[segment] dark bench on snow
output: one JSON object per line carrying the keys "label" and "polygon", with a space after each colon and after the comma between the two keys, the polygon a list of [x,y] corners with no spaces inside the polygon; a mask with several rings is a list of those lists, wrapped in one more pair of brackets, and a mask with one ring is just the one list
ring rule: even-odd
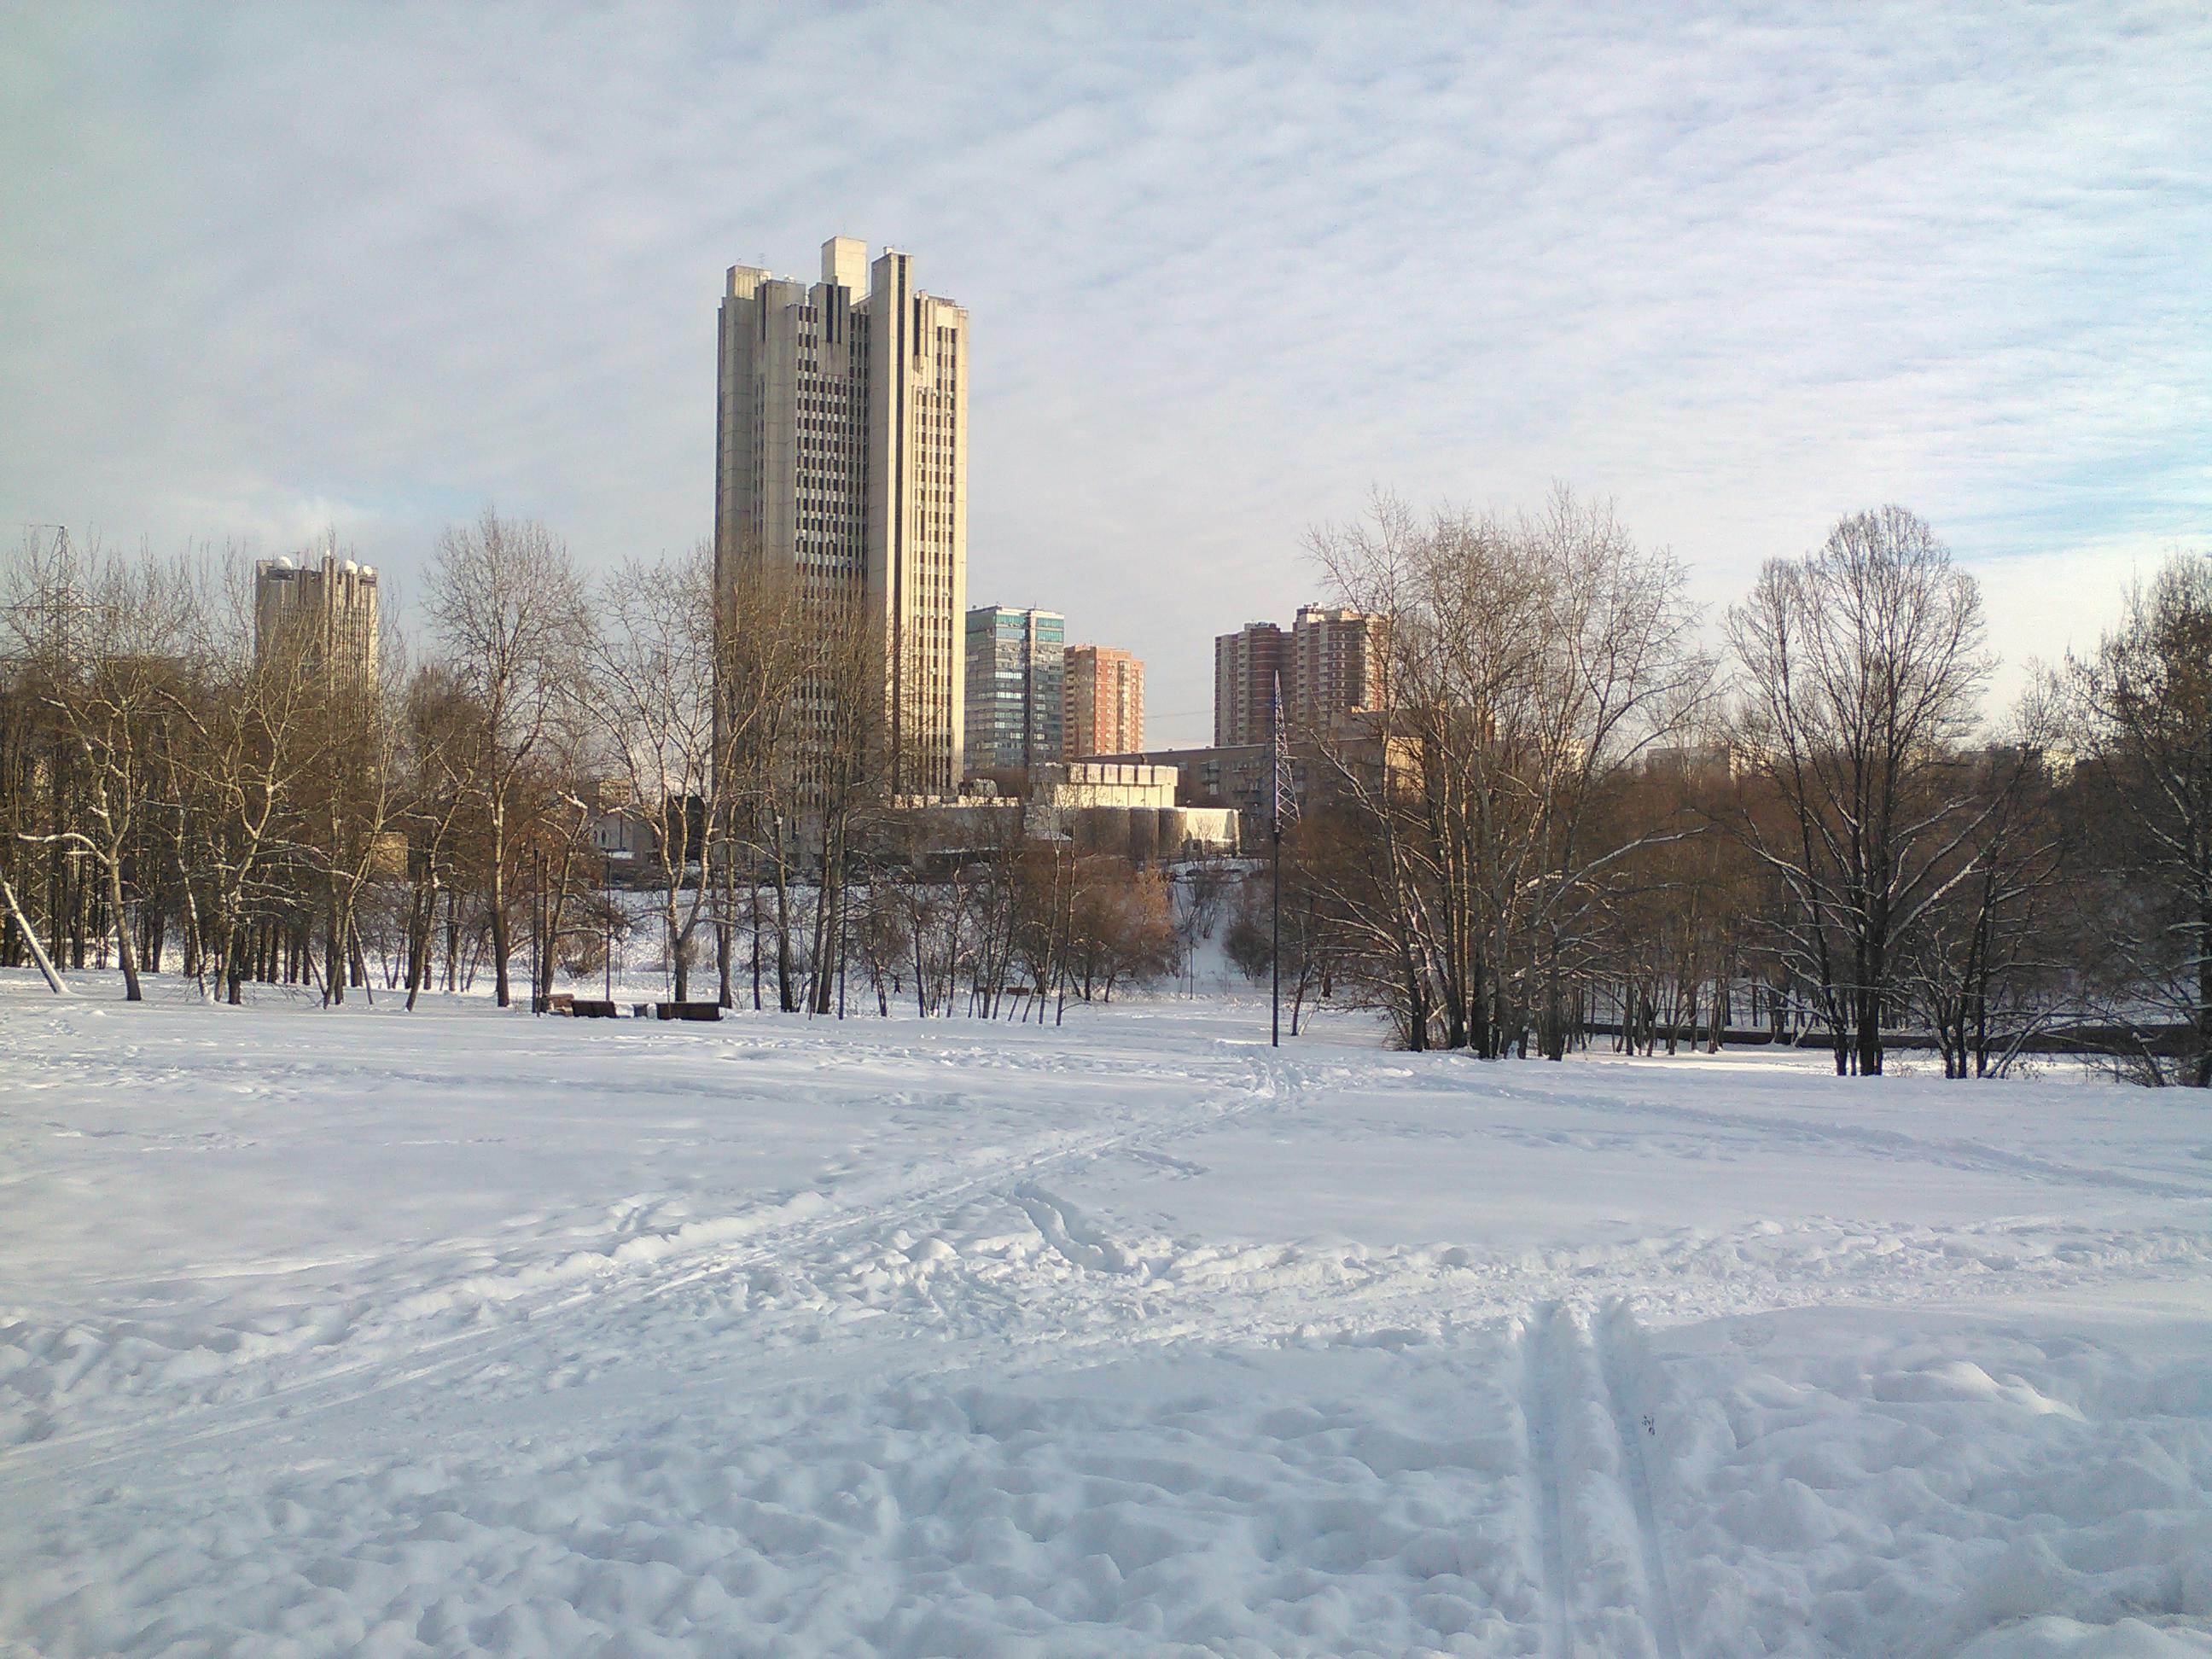
{"label": "dark bench on snow", "polygon": [[691,1020],[718,1021],[722,1018],[723,1010],[720,1001],[685,1001],[682,1002],[661,1002],[653,1005],[655,1017],[661,1020]]}
{"label": "dark bench on snow", "polygon": [[567,1012],[578,1018],[613,1018],[621,1017],[618,1004],[611,1000],[576,999],[571,997]]}

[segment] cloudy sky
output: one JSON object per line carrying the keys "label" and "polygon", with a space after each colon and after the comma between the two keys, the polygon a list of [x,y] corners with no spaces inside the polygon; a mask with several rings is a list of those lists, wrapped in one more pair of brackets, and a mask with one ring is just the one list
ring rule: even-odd
{"label": "cloudy sky", "polygon": [[1064,610],[1071,637],[1133,648],[1148,661],[1152,741],[1205,740],[1213,634],[1321,595],[1302,540],[1381,485],[1418,502],[1533,506],[1554,479],[1612,498],[1640,536],[1680,554],[1717,611],[1769,556],[1804,551],[1840,513],[1894,500],[1918,510],[1983,577],[2002,646],[2014,659],[2092,639],[2130,572],[2212,538],[2212,21],[2203,4],[1204,6],[95,6],[0,0],[0,533],[32,520],[164,548],[203,538],[284,551],[326,526],[410,588],[441,526],[486,503],[550,522],[589,567],[690,545],[711,528],[714,309],[727,264],[760,262],[811,278],[822,239],[842,232],[913,252],[921,283],[972,312],[970,599]]}

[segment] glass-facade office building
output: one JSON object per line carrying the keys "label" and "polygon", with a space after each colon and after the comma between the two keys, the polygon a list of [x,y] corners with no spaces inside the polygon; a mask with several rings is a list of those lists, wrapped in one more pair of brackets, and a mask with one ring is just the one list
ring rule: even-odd
{"label": "glass-facade office building", "polygon": [[967,770],[971,774],[997,769],[1022,769],[1060,760],[1062,757],[1064,617],[1053,611],[993,607],[972,608],[966,612],[964,732]]}

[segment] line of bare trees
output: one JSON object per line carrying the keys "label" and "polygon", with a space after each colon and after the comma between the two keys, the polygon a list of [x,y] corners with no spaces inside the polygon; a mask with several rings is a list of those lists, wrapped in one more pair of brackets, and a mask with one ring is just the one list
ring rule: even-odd
{"label": "line of bare trees", "polygon": [[806,595],[742,579],[718,590],[708,550],[628,564],[588,583],[548,528],[488,513],[443,536],[428,580],[425,649],[412,658],[387,626],[378,672],[334,654],[317,628],[257,638],[252,569],[204,549],[170,559],[29,538],[8,572],[0,647],[0,963],[116,966],[133,1001],[147,972],[177,971],[234,1003],[254,981],[311,986],[325,999],[489,984],[501,1006],[603,971],[608,950],[642,934],[680,1002],[711,972],[720,1000],[826,1013],[862,1005],[1030,1018],[1172,968],[1174,933],[1164,885],[1127,865],[1002,830],[949,860],[878,794],[883,705],[866,637]]}
{"label": "line of bare trees", "polygon": [[183,972],[236,996],[245,980],[279,974],[345,983],[361,896],[374,872],[374,825],[387,813],[390,771],[366,678],[322,673],[304,639],[256,650],[252,592],[236,567],[202,557],[170,561],[31,544],[12,574],[4,615],[7,673],[0,740],[8,961],[21,961],[45,931],[45,956],[82,967],[88,947],[113,957],[130,999],[141,997],[141,973],[177,955]]}
{"label": "line of bare trees", "polygon": [[[1978,587],[1923,523],[1896,507],[1846,517],[1811,554],[1771,561],[1706,647],[1679,562],[1638,543],[1607,507],[1559,491],[1534,514],[1420,514],[1385,497],[1361,521],[1316,532],[1312,550],[1342,602],[1378,618],[1372,708],[1300,739],[1308,806],[1285,841],[1282,935],[1294,1028],[1316,1002],[1381,1009],[1407,1046],[1559,1058],[1577,1042],[1717,1046],[1732,1029],[1828,1043],[1838,1073],[1875,1075],[1899,1029],[1932,1034],[1953,1076],[1999,1073],[2056,1028],[2094,1029],[2146,1079],[2212,1082],[2212,560],[2177,555],[2095,650],[2040,675],[2018,706],[1991,720],[1982,707],[1992,664]],[[335,658],[319,633],[257,640],[251,572],[206,550],[167,560],[29,538],[9,571],[0,635],[0,963],[113,963],[133,999],[146,972],[179,971],[234,1002],[252,980],[407,994],[488,980],[503,1006],[526,966],[534,997],[601,970],[612,942],[643,934],[675,996],[800,1010],[1035,1018],[1187,965],[1218,908],[1231,959],[1255,969],[1274,936],[1259,883],[1233,902],[1218,870],[1171,889],[1158,875],[1027,835],[1018,811],[959,845],[885,797],[882,679],[865,629],[818,592],[715,576],[704,548],[585,580],[545,526],[487,514],[443,537],[429,575],[419,653],[387,627],[378,673]],[[607,824],[630,826],[629,896],[610,890]]]}
{"label": "line of bare trees", "polygon": [[[2206,1085],[2212,1068],[2212,559],[2180,555],[2129,599],[2123,623],[2093,653],[2040,675],[2019,706],[1991,722],[1981,708],[1992,665],[1978,587],[1919,520],[1898,507],[1845,517],[1814,552],[1771,562],[1722,625],[1725,658],[1700,647],[1679,563],[1636,543],[1607,508],[1558,491],[1540,513],[1510,519],[1377,501],[1364,520],[1317,532],[1312,550],[1344,601],[1381,618],[1382,680],[1372,714],[1352,730],[1307,734],[1317,777],[1285,853],[1286,980],[1301,1000],[1316,985],[1387,1011],[1405,1045],[1550,1056],[1601,1030],[1624,1047],[1720,1042],[1729,1027],[1822,1034],[1840,1074],[1879,1074],[1888,1032],[1932,1032],[1951,1076],[2000,1072],[2057,1025],[2090,1029],[2143,1079]],[[1253,891],[1231,941],[1250,954],[1263,896]]]}

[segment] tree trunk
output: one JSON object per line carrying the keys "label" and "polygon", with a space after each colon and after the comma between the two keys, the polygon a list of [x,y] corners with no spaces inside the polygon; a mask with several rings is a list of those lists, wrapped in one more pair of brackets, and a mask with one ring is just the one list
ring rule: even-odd
{"label": "tree trunk", "polygon": [[118,961],[125,982],[125,1001],[135,1002],[143,1000],[134,943],[131,939],[119,870],[119,856],[105,860],[109,902],[118,944]]}
{"label": "tree trunk", "polygon": [[1881,1029],[1881,1001],[1878,994],[1869,989],[1860,992],[1856,1050],[1857,1073],[1863,1077],[1878,1076],[1882,1073],[1883,1054]]}
{"label": "tree trunk", "polygon": [[38,967],[50,990],[55,994],[66,995],[68,991],[21,907],[12,885],[9,884],[3,873],[0,873],[0,899],[3,899],[9,914],[12,917],[29,954]]}
{"label": "tree trunk", "polygon": [[504,848],[500,837],[495,836],[491,870],[490,919],[491,944],[495,965],[496,1005],[503,1009],[511,1006],[511,987],[509,975],[510,938],[505,904]]}
{"label": "tree trunk", "polygon": [[342,971],[343,945],[337,877],[334,870],[326,877],[325,912],[325,921],[326,932],[324,974],[324,1000],[326,1006],[343,1003],[346,975]]}
{"label": "tree trunk", "polygon": [[793,959],[792,952],[789,874],[779,824],[776,830],[778,843],[775,868],[775,955],[780,1010],[787,1013],[798,1011]]}
{"label": "tree trunk", "polygon": [[726,844],[720,866],[715,932],[719,1006],[726,1009],[735,1006],[733,987],[734,948],[733,921],[734,894],[734,871]]}
{"label": "tree trunk", "polygon": [[2200,895],[2197,930],[2197,1052],[2192,1086],[2212,1089],[2212,889]]}

